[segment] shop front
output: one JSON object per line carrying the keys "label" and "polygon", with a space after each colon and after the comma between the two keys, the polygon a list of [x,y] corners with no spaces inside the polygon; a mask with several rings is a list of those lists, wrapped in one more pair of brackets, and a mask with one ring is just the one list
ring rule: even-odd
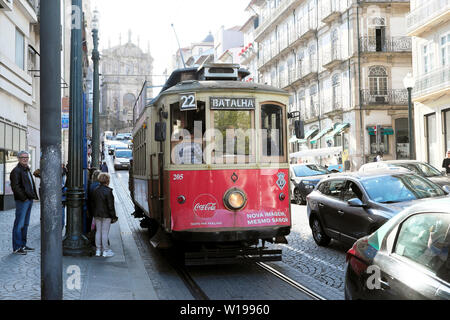
{"label": "shop front", "polygon": [[26,132],[25,128],[12,124],[0,121],[0,209],[1,211],[15,208],[14,196],[11,188],[10,175],[11,171],[17,166],[18,161],[17,156],[18,152],[26,149]]}

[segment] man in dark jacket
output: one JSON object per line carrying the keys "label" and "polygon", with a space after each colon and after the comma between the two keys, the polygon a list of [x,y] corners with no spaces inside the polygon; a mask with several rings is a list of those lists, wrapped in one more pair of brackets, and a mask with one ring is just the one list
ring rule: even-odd
{"label": "man in dark jacket", "polygon": [[11,187],[13,191],[16,204],[16,216],[13,229],[13,249],[14,253],[24,255],[29,251],[34,251],[34,249],[27,246],[27,233],[33,201],[38,199],[35,183],[28,164],[29,160],[29,153],[25,151],[22,151],[18,153],[19,163],[12,171],[10,175]]}

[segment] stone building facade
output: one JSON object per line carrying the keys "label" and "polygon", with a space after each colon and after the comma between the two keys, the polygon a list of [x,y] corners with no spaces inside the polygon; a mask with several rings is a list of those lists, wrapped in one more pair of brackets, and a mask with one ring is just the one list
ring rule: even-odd
{"label": "stone building facade", "polygon": [[413,64],[415,83],[413,90],[413,99],[415,106],[415,142],[417,159],[428,162],[441,170],[443,159],[446,155],[446,151],[450,150],[450,0],[411,0],[411,11],[407,17],[407,34],[413,37]]}
{"label": "stone building facade", "polygon": [[[406,15],[409,11],[409,1],[403,0],[382,1],[370,0],[272,0],[268,1],[252,0],[248,7],[249,12],[256,15],[257,23],[248,23],[246,29],[253,34],[247,38],[254,38],[256,44],[251,47],[258,53],[245,55],[245,64],[252,65],[251,55],[257,59],[257,74],[250,75],[259,82],[283,88],[291,93],[290,111],[299,111],[305,123],[306,138],[302,140],[291,137],[291,154],[303,149],[343,148],[340,155],[312,159],[325,165],[348,160],[348,169],[356,170],[364,163],[372,161],[377,151],[384,151],[384,159],[397,159],[408,158],[408,107],[407,92],[401,81],[412,69],[411,38],[406,35]],[[378,139],[374,129],[378,125],[384,132]]]}
{"label": "stone building facade", "polygon": [[[131,132],[133,124],[133,106],[146,80],[148,86],[152,87],[153,59],[150,53],[150,48],[145,52],[137,45],[132,42],[132,36],[130,30],[128,42],[102,51],[101,56],[101,86],[100,127],[102,132],[106,131],[121,132]],[[147,90],[151,94],[152,90]]]}

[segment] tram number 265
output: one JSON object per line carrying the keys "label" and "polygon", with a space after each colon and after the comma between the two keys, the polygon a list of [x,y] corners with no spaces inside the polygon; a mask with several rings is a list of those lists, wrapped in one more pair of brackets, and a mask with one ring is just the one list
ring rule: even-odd
{"label": "tram number 265", "polygon": [[194,93],[186,93],[180,95],[180,106],[181,104],[180,110],[193,110],[197,109],[196,98],[196,94]]}
{"label": "tram number 265", "polygon": [[173,181],[182,181],[184,179],[184,175],[182,174],[174,174],[173,177]]}

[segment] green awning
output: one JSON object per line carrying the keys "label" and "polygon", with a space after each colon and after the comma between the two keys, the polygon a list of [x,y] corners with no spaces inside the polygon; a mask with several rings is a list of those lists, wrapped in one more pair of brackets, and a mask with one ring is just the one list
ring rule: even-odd
{"label": "green awning", "polygon": [[[305,135],[304,139],[297,139],[294,141],[293,142],[298,142],[302,144],[305,143],[307,143],[309,138],[315,135],[319,130],[319,129],[315,128],[317,129],[312,129],[306,132]],[[290,141],[289,142],[292,143],[292,141],[295,137],[296,136],[292,137]]]}
{"label": "green awning", "polygon": [[350,127],[350,123],[342,123],[337,125],[336,125],[334,129],[330,134],[326,136],[326,140],[328,141],[329,140],[334,139],[335,136],[339,134],[344,130],[349,127]]}
{"label": "green awning", "polygon": [[[383,135],[394,135],[394,131],[393,128],[389,127],[383,127],[384,131]],[[376,135],[375,130],[373,127],[368,127],[369,135]]]}
{"label": "green awning", "polygon": [[310,142],[311,144],[315,144],[325,135],[329,132],[333,130],[333,127],[329,127],[324,129],[314,137]]}

